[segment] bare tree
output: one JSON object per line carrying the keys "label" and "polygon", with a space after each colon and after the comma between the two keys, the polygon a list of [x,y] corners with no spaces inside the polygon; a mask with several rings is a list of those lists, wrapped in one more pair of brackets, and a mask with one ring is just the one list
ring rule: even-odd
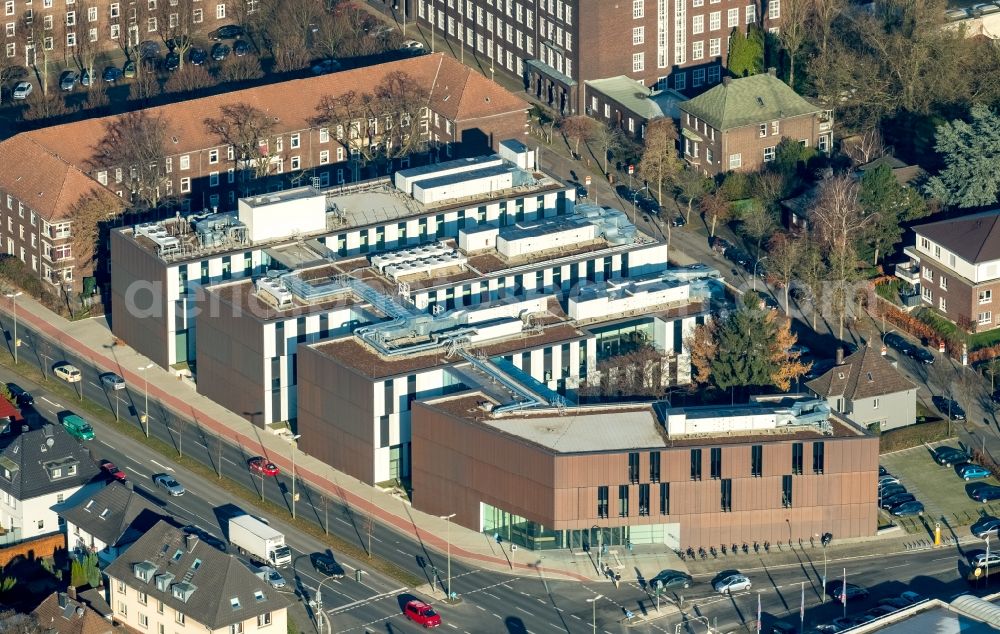
{"label": "bare tree", "polygon": [[265,45],[270,51],[275,62],[275,69],[282,73],[301,68],[308,63],[310,55],[309,45],[323,14],[323,6],[313,0],[271,0],[262,3],[260,7],[261,16],[258,23],[263,29],[261,34]]}
{"label": "bare tree", "polygon": [[232,56],[223,62],[219,76],[221,81],[226,82],[240,82],[254,80],[263,77],[263,71],[260,64],[259,58],[255,55],[246,55],[241,57]]}
{"label": "bare tree", "polygon": [[31,94],[27,101],[27,107],[22,116],[27,120],[43,120],[62,115],[68,112],[63,95],[57,91],[52,91],[47,93],[39,91]]}
{"label": "bare tree", "polygon": [[272,155],[269,139],[274,130],[275,123],[273,117],[255,107],[245,103],[233,103],[221,107],[221,118],[205,118],[203,123],[208,131],[216,136],[220,143],[233,147],[232,159],[237,172],[240,174],[240,182],[246,185],[249,180],[246,167],[253,178],[260,178],[269,174]]}
{"label": "bare tree", "polygon": [[796,56],[805,42],[807,34],[807,25],[810,15],[810,0],[785,0],[781,4],[781,25],[777,36],[788,54],[789,62],[789,86],[795,88],[795,62]]}
{"label": "bare tree", "polygon": [[655,184],[657,201],[663,205],[662,190],[664,185],[672,181],[682,166],[677,153],[677,131],[671,118],[665,117],[652,120],[647,124],[644,139],[644,147],[641,159],[638,166],[639,173],[648,183]]}
{"label": "bare tree", "polygon": [[21,47],[25,50],[29,66],[33,66],[38,72],[41,92],[47,96],[51,87],[50,74],[53,70],[52,65],[55,55],[55,46],[58,41],[61,47],[64,42],[64,21],[56,19],[56,15],[35,16],[29,8],[21,17],[16,26],[16,31],[20,40]]}
{"label": "bare tree", "polygon": [[85,87],[89,91],[93,91],[101,82],[95,81],[96,75],[95,67],[98,56],[102,52],[99,29],[95,34],[97,38],[91,39],[90,28],[94,28],[89,21],[85,23],[89,11],[92,7],[96,7],[94,0],[76,0],[76,13],[78,22],[84,28],[80,28],[78,32],[75,52],[77,61],[80,67],[90,78],[89,85]]}
{"label": "bare tree", "polygon": [[809,7],[810,11],[808,26],[813,40],[818,43],[821,54],[827,54],[829,43],[834,32],[834,23],[846,6],[845,0],[811,0]]}
{"label": "bare tree", "polygon": [[106,189],[96,188],[80,198],[71,208],[70,217],[72,224],[71,252],[74,259],[74,265],[81,270],[93,269],[97,264],[98,255],[106,239],[104,232],[124,210],[122,201]]}
{"label": "bare tree", "polygon": [[578,157],[581,142],[586,143],[592,138],[597,122],[590,117],[583,115],[577,115],[561,119],[558,123],[559,128],[566,137],[573,145],[573,153]]}
{"label": "bare tree", "polygon": [[768,253],[769,263],[768,270],[778,277],[783,285],[784,305],[786,314],[790,314],[789,299],[790,287],[805,251],[805,244],[803,239],[795,237],[787,233],[779,232],[772,236],[768,245]]}
{"label": "bare tree", "polygon": [[156,5],[155,14],[158,24],[158,31],[165,45],[180,57],[178,71],[183,70],[187,53],[193,45],[192,37],[197,26],[194,22],[194,9],[205,10],[197,0],[160,0]]}
{"label": "bare tree", "polygon": [[167,93],[181,93],[194,92],[214,84],[213,80],[207,69],[203,66],[190,64],[173,72],[165,83],[164,88]]}
{"label": "bare tree", "polygon": [[761,256],[761,246],[764,239],[771,235],[777,225],[775,214],[764,204],[756,201],[744,209],[739,218],[742,232],[755,241],[755,257],[758,261]]}
{"label": "bare tree", "polygon": [[843,142],[844,151],[855,166],[869,163],[887,154],[881,133],[877,128],[872,127],[867,129],[856,135],[848,142]]}
{"label": "bare tree", "polygon": [[714,192],[702,196],[699,202],[699,208],[705,219],[709,223],[710,237],[714,237],[718,222],[726,222],[730,218],[731,212],[730,202],[718,192]]}
{"label": "bare tree", "polygon": [[159,116],[150,115],[147,111],[141,110],[124,114],[106,123],[104,136],[98,141],[90,161],[94,167],[122,169],[124,185],[130,195],[130,202],[152,208],[158,208],[165,199],[169,177],[165,170],[166,145],[165,141],[167,122]]}
{"label": "bare tree", "polygon": [[620,129],[600,123],[595,127],[592,139],[593,142],[600,152],[603,164],[603,171],[606,176],[609,175],[608,166],[609,156],[617,152],[625,146],[623,135]]}

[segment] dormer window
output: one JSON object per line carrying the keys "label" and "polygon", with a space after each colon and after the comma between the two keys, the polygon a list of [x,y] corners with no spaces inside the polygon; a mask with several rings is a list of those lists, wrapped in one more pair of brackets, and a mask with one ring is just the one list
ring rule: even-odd
{"label": "dormer window", "polygon": [[191,571],[199,569],[202,563],[200,559],[195,559],[191,565]]}
{"label": "dormer window", "polygon": [[166,572],[156,576],[155,581],[157,590],[162,592],[166,592],[175,577],[172,573]]}
{"label": "dormer window", "polygon": [[197,589],[194,585],[186,582],[174,583],[171,589],[172,596],[186,603]]}
{"label": "dormer window", "polygon": [[241,608],[241,606],[240,601],[238,597],[233,597],[230,601],[233,610],[237,610]]}
{"label": "dormer window", "polygon": [[175,562],[181,559],[184,553],[185,552],[181,549],[177,549],[174,554],[172,558]]}
{"label": "dormer window", "polygon": [[255,600],[257,602],[263,602],[266,598],[264,594],[261,590],[256,590],[254,594]]}
{"label": "dormer window", "polygon": [[72,476],[77,474],[77,465],[69,465],[67,468],[67,476]]}
{"label": "dormer window", "polygon": [[143,561],[138,563],[134,564],[133,569],[136,578],[144,582],[149,583],[156,571],[156,565],[148,561]]}

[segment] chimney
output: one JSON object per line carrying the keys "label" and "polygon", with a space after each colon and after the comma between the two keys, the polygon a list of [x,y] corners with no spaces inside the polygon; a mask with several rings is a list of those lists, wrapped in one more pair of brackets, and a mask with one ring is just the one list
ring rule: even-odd
{"label": "chimney", "polygon": [[732,78],[728,76],[724,76],[726,77],[723,77],[722,82],[724,86],[728,86],[732,83]]}
{"label": "chimney", "polygon": [[59,608],[63,609],[67,607],[68,599],[67,593],[59,593],[57,597],[58,603]]}
{"label": "chimney", "polygon": [[844,361],[844,348],[839,346],[836,350],[836,365],[843,365]]}
{"label": "chimney", "polygon": [[185,537],[185,545],[189,553],[192,552],[198,542],[198,537],[193,534],[186,534]]}
{"label": "chimney", "polygon": [[769,67],[767,70],[768,74],[773,77],[776,77],[776,68],[774,67]]}
{"label": "chimney", "polygon": [[66,593],[69,598],[73,600],[77,600],[77,587],[70,585],[67,589]]}

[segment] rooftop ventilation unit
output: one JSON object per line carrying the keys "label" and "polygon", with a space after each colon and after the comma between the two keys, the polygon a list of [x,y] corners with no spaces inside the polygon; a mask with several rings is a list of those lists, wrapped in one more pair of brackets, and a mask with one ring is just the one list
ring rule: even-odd
{"label": "rooftop ventilation unit", "polygon": [[136,226],[134,230],[135,235],[145,236],[156,244],[160,255],[165,255],[179,251],[180,243],[178,238],[169,234],[164,226],[157,223],[151,223],[149,224]]}
{"label": "rooftop ventilation unit", "polygon": [[257,293],[266,301],[274,305],[278,308],[286,308],[292,305],[293,295],[285,286],[281,278],[265,277],[260,279],[256,283]]}

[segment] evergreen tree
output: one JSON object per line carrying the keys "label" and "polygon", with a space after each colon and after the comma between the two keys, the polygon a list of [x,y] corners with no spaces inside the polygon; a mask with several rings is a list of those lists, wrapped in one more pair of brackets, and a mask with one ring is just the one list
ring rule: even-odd
{"label": "evergreen tree", "polygon": [[1000,191],[1000,171],[996,167],[1000,158],[1000,116],[983,105],[974,105],[970,111],[970,122],[958,119],[938,126],[935,149],[942,157],[945,167],[935,176],[930,178],[927,185],[927,192],[946,204],[965,208],[991,205],[997,202]]}
{"label": "evergreen tree", "polygon": [[859,201],[865,214],[874,217],[862,239],[861,254],[874,265],[891,253],[892,249],[901,240],[906,222],[925,216],[928,212],[927,205],[918,192],[899,184],[890,168],[884,163],[877,167],[864,172],[860,182]]}
{"label": "evergreen tree", "polygon": [[764,62],[764,34],[759,28],[751,27],[745,35],[739,27],[735,27],[730,38],[727,66],[730,73],[736,77],[745,77],[763,72]]}

